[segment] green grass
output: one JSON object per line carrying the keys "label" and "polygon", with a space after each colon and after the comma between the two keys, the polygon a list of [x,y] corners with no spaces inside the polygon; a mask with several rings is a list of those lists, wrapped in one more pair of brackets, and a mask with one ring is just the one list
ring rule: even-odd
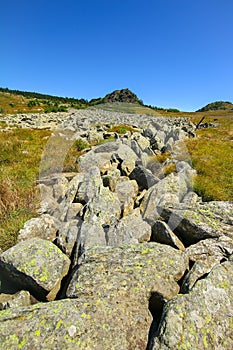
{"label": "green grass", "polygon": [[[232,201],[233,199],[233,118],[232,113],[227,116],[229,117],[215,116],[215,122],[219,123],[218,127],[199,130],[197,133],[198,137],[190,140],[186,142],[191,158],[193,166],[197,171],[197,176],[194,183],[194,189],[198,194],[202,196],[205,201],[215,200]],[[209,117],[206,121],[213,121],[213,117]]]}
{"label": "green grass", "polygon": [[119,134],[123,134],[129,132],[138,132],[138,130],[128,125],[122,124],[118,125],[116,125],[108,129],[107,132],[114,132]]}

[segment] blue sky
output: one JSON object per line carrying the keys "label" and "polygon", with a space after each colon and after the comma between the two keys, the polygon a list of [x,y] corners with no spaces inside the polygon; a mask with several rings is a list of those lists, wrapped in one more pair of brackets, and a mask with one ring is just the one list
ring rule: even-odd
{"label": "blue sky", "polygon": [[33,91],[55,95],[89,99],[102,96],[114,90],[128,87],[134,92],[147,104],[163,107],[174,107],[182,110],[191,111],[200,108],[210,102],[218,100],[233,101],[233,0],[93,0],[40,0],[36,1],[26,0],[12,0],[1,3],[0,12],[1,43],[0,48],[0,86],[27,91]]}

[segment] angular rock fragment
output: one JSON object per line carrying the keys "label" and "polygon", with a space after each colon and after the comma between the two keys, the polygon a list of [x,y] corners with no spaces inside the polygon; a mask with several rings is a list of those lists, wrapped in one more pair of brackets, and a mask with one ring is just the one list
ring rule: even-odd
{"label": "angular rock fragment", "polygon": [[74,201],[75,202],[86,203],[90,200],[98,193],[100,188],[102,185],[102,181],[99,168],[96,166],[94,166],[89,168],[84,176],[83,180],[79,185]]}
{"label": "angular rock fragment", "polygon": [[185,249],[184,245],[183,244],[179,239],[172,231],[170,228],[165,222],[157,220],[154,224],[152,228],[151,242],[152,241],[157,242],[169,245],[173,247],[184,251]]}
{"label": "angular rock fragment", "polygon": [[116,225],[112,225],[107,232],[106,237],[107,235],[107,242],[109,246],[118,246],[123,244],[134,243],[140,243],[145,242],[150,240],[151,234],[151,226],[147,222],[143,221],[139,208],[132,211],[129,215],[121,219]]}
{"label": "angular rock fragment", "polygon": [[233,340],[233,330],[232,326],[233,322],[233,281],[232,277],[233,271],[233,264],[232,260],[223,263],[214,267],[207,277],[197,282],[193,289],[189,294],[178,296],[173,299],[166,304],[158,334],[154,339],[154,343],[153,350],[177,349],[182,348],[198,350],[201,349],[211,349],[215,350],[224,349],[231,349]]}
{"label": "angular rock fragment", "polygon": [[28,306],[32,304],[31,299],[30,293],[27,291],[23,291],[23,290],[19,292],[18,292],[15,294],[0,294],[0,310],[8,309],[9,308],[13,308],[21,306]]}
{"label": "angular rock fragment", "polygon": [[23,289],[28,290],[37,300],[53,300],[59,290],[62,278],[68,273],[70,262],[69,258],[62,253],[60,249],[50,242],[39,238],[32,238],[19,243],[1,254],[0,259],[0,266],[1,276],[6,277],[1,282],[3,291],[8,283],[16,291]]}
{"label": "angular rock fragment", "polygon": [[211,210],[206,210],[206,206],[203,207],[202,203],[196,203],[196,205],[189,207],[182,205],[177,204],[175,207],[173,203],[173,205],[160,208],[160,214],[165,221],[173,228],[175,228],[175,232],[181,237],[183,243],[187,246],[194,244],[201,240],[209,238],[217,238],[224,235],[228,236],[232,238],[233,236],[232,230],[232,226],[223,222],[218,218],[212,214]]}
{"label": "angular rock fragment", "polygon": [[159,217],[165,206],[169,204],[175,205],[181,202],[183,198],[187,192],[187,185],[185,180],[183,176],[175,175],[172,173],[160,181],[149,189],[142,202],[141,207],[143,217],[148,223],[152,225]]}
{"label": "angular rock fragment", "polygon": [[148,189],[160,181],[157,177],[153,175],[151,171],[147,169],[142,166],[136,166],[132,172],[130,173],[129,178],[132,180],[136,180],[140,190],[147,189]]}
{"label": "angular rock fragment", "polygon": [[131,180],[131,182],[128,178],[126,179],[128,180],[119,182],[116,184],[115,191],[120,201],[122,209],[123,215],[124,216],[128,215],[129,212],[133,210],[134,206],[134,202],[138,193],[138,186],[136,181],[135,180]]}
{"label": "angular rock fragment", "polygon": [[119,219],[121,214],[121,204],[116,194],[110,191],[109,188],[101,186],[100,189],[88,203],[86,209],[86,211],[84,215],[84,221],[88,222],[92,217],[94,215],[98,217],[102,225],[103,224],[110,224],[110,223],[115,221],[115,219]]}
{"label": "angular rock fragment", "polygon": [[51,241],[52,241],[56,238],[56,234],[61,224],[59,220],[48,214],[42,214],[41,216],[37,218],[33,218],[29,220],[25,223],[23,228],[19,231],[18,238],[18,242],[20,242],[26,240],[30,238],[37,237]]}

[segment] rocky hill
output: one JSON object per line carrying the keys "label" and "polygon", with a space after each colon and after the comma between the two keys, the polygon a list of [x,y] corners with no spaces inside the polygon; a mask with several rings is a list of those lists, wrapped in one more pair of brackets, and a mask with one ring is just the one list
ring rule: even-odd
{"label": "rocky hill", "polygon": [[233,104],[231,102],[223,101],[215,101],[217,102],[213,102],[209,104],[208,104],[202,108],[196,111],[199,112],[204,112],[218,110],[228,110],[233,111]]}
{"label": "rocky hill", "polygon": [[103,99],[102,102],[105,103],[112,103],[116,102],[127,103],[137,103],[142,104],[142,103],[136,95],[128,89],[122,89],[120,90],[116,90],[111,93],[106,95]]}
{"label": "rocky hill", "polygon": [[[184,118],[166,118],[143,115],[124,114],[98,110],[80,110],[68,116],[53,133],[44,152],[40,169],[49,169],[41,173],[38,182],[42,199],[38,217],[28,221],[20,231],[16,245],[0,254],[0,342],[2,349],[76,349],[80,350],[107,349],[120,350],[231,349],[233,340],[233,232],[233,208],[231,202],[205,202],[193,192],[192,181],[196,171],[192,168],[183,140],[195,136],[195,126]],[[55,170],[45,166],[54,155],[54,148],[59,146],[66,153],[72,142],[80,139],[92,145],[94,140],[100,143],[85,150],[78,160],[79,172],[75,174],[62,174],[63,158],[59,153]],[[121,124],[132,126],[124,131],[109,131],[109,126]],[[171,155],[158,162],[157,156],[167,152]]]}
{"label": "rocky hill", "polygon": [[17,90],[11,90],[7,88],[0,88],[0,114],[26,113],[43,112],[49,113],[54,112],[63,112],[70,108],[81,109],[95,106],[100,104],[107,103],[112,103],[114,102],[136,104],[141,105],[142,101],[132,92],[128,89],[117,90],[112,92],[108,94],[104,97],[94,98],[89,101],[85,99],[81,98],[82,99],[63,97],[55,96],[33,92],[29,92]]}

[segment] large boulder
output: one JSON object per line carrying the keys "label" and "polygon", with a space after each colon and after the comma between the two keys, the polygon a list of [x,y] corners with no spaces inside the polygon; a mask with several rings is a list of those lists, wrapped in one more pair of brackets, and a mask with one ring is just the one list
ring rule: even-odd
{"label": "large boulder", "polygon": [[224,349],[231,349],[233,341],[233,281],[232,277],[233,271],[233,263],[232,259],[214,267],[207,277],[197,282],[193,289],[189,294],[177,296],[166,304],[163,314],[160,328],[154,340],[153,350],[184,349],[192,349],[196,350],[203,349],[211,349],[215,350]]}
{"label": "large boulder", "polygon": [[181,202],[188,190],[186,181],[183,175],[170,173],[171,174],[164,178],[149,189],[142,202],[141,207],[143,217],[149,224],[153,225],[154,223],[159,217],[163,208],[164,207],[169,204],[175,205]]}
{"label": "large boulder", "polygon": [[[87,251],[78,273],[75,273],[68,289],[68,294],[75,298],[38,304],[31,306],[5,310],[0,313],[0,341],[3,347],[7,349],[21,348],[26,349],[74,349],[87,350],[98,349],[135,350],[146,349],[148,338],[148,333],[152,319],[149,309],[150,300],[152,295],[161,294],[165,299],[170,299],[178,293],[179,287],[177,282],[183,274],[187,266],[187,261],[184,254],[170,247],[152,243],[144,244],[130,245],[115,249],[109,248],[97,248]],[[156,312],[156,306],[152,309]]]}
{"label": "large boulder", "polygon": [[50,242],[39,238],[32,238],[19,243],[1,254],[0,258],[1,286],[3,293],[9,291],[9,289],[14,290],[14,292],[24,289],[29,291],[37,300],[54,300],[60,288],[62,278],[67,275],[70,265],[70,261],[68,257],[62,253],[60,249]]}
{"label": "large boulder", "polygon": [[233,238],[232,227],[230,223],[230,216],[225,214],[225,220],[220,215],[216,215],[213,210],[213,205],[206,203],[197,203],[191,206],[186,205],[188,204],[181,205],[173,203],[171,206],[165,205],[159,209],[160,214],[163,218],[175,231],[182,240],[186,246],[197,243],[198,241],[209,238],[217,238],[223,235]]}

